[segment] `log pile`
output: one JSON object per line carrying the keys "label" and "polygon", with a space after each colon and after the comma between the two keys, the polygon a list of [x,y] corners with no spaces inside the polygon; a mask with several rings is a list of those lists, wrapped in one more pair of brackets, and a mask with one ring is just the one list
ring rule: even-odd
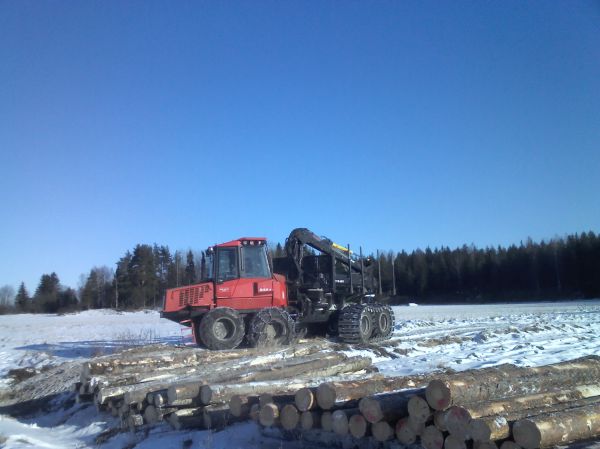
{"label": "log pile", "polygon": [[534,368],[523,368],[507,365],[452,374],[412,377],[393,377],[324,383],[316,388],[304,388],[297,391],[291,403],[291,395],[262,407],[257,405],[259,423],[265,427],[279,427],[286,431],[295,431],[299,436],[323,445],[335,443],[344,446],[341,442],[351,438],[356,446],[361,439],[368,439],[385,447],[395,441],[405,446],[417,444],[426,449],[535,449],[600,437],[600,357],[587,357],[582,359]]}
{"label": "log pile", "polygon": [[343,378],[372,379],[379,376],[371,365],[371,359],[363,356],[352,357],[332,351],[327,341],[312,341],[274,350],[244,349],[214,352],[196,348],[157,346],[125,351],[117,355],[100,357],[83,364],[80,379],[75,388],[78,401],[93,401],[99,410],[120,418],[122,429],[134,431],[141,427],[167,422],[176,429],[189,428],[219,429],[231,423],[257,415],[258,407],[282,400],[302,388],[316,387],[326,379],[338,380]]}
{"label": "log pile", "polygon": [[265,353],[250,349],[214,352],[197,349],[165,347],[99,358],[84,364],[76,389],[80,400],[93,400],[99,409],[121,418],[121,429],[131,431],[165,422],[176,429],[193,428],[218,430],[238,421],[251,420],[271,432],[276,428],[288,438],[294,436],[324,446],[347,441],[368,441],[370,446],[397,442],[403,445],[419,444],[425,449],[535,449],[600,437],[600,358],[593,356],[541,367],[527,368],[506,365],[457,373],[407,377],[384,377],[378,374],[367,357],[352,357],[333,351],[329,343],[322,341],[310,342]]}

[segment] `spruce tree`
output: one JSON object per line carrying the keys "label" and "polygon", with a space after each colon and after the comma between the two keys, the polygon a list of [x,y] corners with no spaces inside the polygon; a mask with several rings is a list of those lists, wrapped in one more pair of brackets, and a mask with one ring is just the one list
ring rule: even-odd
{"label": "spruce tree", "polygon": [[25,282],[21,282],[15,300],[15,304],[18,311],[22,312],[26,312],[30,311],[31,305],[31,299],[27,290],[24,283]]}
{"label": "spruce tree", "polygon": [[42,275],[34,296],[34,311],[49,313],[56,313],[59,307],[60,280],[54,271],[51,275],[46,274]]}
{"label": "spruce tree", "polygon": [[185,285],[190,285],[196,283],[196,272],[194,258],[193,254],[191,250],[189,250],[186,257],[186,264],[184,282]]}

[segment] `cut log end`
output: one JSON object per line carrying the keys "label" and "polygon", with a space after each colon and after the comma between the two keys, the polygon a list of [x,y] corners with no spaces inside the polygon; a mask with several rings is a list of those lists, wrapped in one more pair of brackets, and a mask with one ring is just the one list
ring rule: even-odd
{"label": "cut log end", "polygon": [[348,421],[349,431],[352,436],[357,439],[362,438],[366,435],[368,424],[366,420],[363,415],[359,414],[355,414],[350,417]]}
{"label": "cut log end", "polygon": [[273,426],[277,421],[279,417],[279,410],[278,406],[272,403],[270,403],[260,407],[259,417],[259,421],[262,426],[268,427]]}
{"label": "cut log end", "polygon": [[205,385],[199,388],[199,396],[201,403],[207,405],[211,403],[213,394],[211,387],[207,385]]}
{"label": "cut log end", "polygon": [[239,418],[243,418],[249,416],[250,407],[254,404],[258,404],[258,397],[254,396],[233,395],[229,401],[229,411],[232,416]]}
{"label": "cut log end", "polygon": [[449,435],[445,438],[444,445],[444,449],[467,449],[467,446],[465,440],[455,435]]}
{"label": "cut log end", "polygon": [[302,429],[306,431],[311,429],[321,427],[321,417],[319,412],[313,411],[307,411],[301,413],[300,420],[300,425]]}
{"label": "cut log end", "polygon": [[479,418],[477,419],[472,419],[469,424],[467,429],[467,433],[473,441],[478,442],[483,442],[490,441],[491,437],[491,430],[489,426],[485,420]]}
{"label": "cut log end", "polygon": [[346,411],[342,410],[337,410],[332,413],[332,428],[333,432],[340,436],[344,436],[348,434],[349,430],[349,426],[348,417]]}
{"label": "cut log end", "polygon": [[446,383],[440,380],[435,379],[430,382],[426,388],[426,399],[430,407],[435,410],[444,410],[450,406],[451,402],[451,392]]}
{"label": "cut log end", "polygon": [[296,406],[299,411],[304,412],[312,409],[316,404],[316,400],[314,394],[310,388],[303,388],[299,390],[295,393],[294,401]]}
{"label": "cut log end", "polygon": [[148,423],[149,424],[154,424],[158,422],[159,420],[157,409],[154,406],[150,405],[145,408],[143,415],[144,421]]}
{"label": "cut log end", "polygon": [[532,420],[526,419],[517,420],[513,425],[512,430],[514,441],[524,449],[534,449],[539,447],[541,442],[542,436],[538,427]]}
{"label": "cut log end", "polygon": [[290,404],[286,404],[281,411],[280,416],[280,422],[282,427],[286,430],[293,430],[299,425],[300,415],[296,406]]}
{"label": "cut log end", "polygon": [[447,432],[446,424],[445,423],[445,412],[443,411],[435,411],[433,415],[433,420],[435,427],[442,432]]}
{"label": "cut log end", "polygon": [[419,396],[412,396],[408,402],[408,412],[411,418],[415,421],[424,423],[427,422],[431,415],[431,410],[427,401]]}
{"label": "cut log end", "polygon": [[332,427],[333,422],[332,417],[332,413],[330,412],[323,412],[321,416],[321,428],[326,432],[331,432],[333,429],[333,425]]}
{"label": "cut log end", "polygon": [[465,440],[468,434],[469,426],[471,420],[471,416],[468,410],[463,407],[457,406],[451,406],[445,413],[445,418],[444,418],[446,427],[449,433],[456,436],[461,439]]}
{"label": "cut log end", "polygon": [[417,437],[416,433],[410,424],[408,418],[403,418],[398,420],[395,427],[395,434],[398,441],[404,445],[409,445],[415,442]]}
{"label": "cut log end", "polygon": [[394,437],[394,429],[390,425],[390,424],[385,421],[380,421],[372,425],[371,430],[373,436],[376,441],[383,442],[390,440]]}
{"label": "cut log end", "polygon": [[334,386],[328,383],[320,384],[317,390],[317,402],[320,408],[326,410],[330,410],[334,405],[336,401],[336,392]]}
{"label": "cut log end", "polygon": [[442,449],[444,444],[444,437],[441,431],[433,425],[428,425],[430,426],[426,426],[421,436],[421,444],[424,449]]}
{"label": "cut log end", "polygon": [[384,416],[379,403],[376,399],[368,397],[364,397],[359,402],[359,409],[362,414],[369,423],[376,423],[382,420]]}

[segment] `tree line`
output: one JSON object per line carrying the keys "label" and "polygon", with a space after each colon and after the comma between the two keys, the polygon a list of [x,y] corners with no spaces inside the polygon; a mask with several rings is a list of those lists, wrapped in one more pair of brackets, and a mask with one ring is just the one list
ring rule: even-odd
{"label": "tree line", "polygon": [[518,246],[477,248],[472,245],[454,249],[444,247],[437,249],[416,250],[410,253],[402,252],[396,254],[390,253],[380,255],[382,290],[391,295],[394,291],[392,280],[395,279],[395,292],[397,296],[429,301],[485,301],[588,298],[600,298],[600,235],[589,232],[535,243],[530,239]]}
{"label": "tree line", "polygon": [[[386,295],[395,296],[397,301],[439,302],[589,298],[600,298],[600,235],[588,232],[536,243],[530,240],[518,245],[478,248],[472,245],[453,249],[446,247],[431,249],[383,253],[375,258],[380,265],[382,291]],[[94,267],[81,281],[78,290],[62,286],[56,273],[42,275],[34,294],[30,296],[23,282],[15,294],[11,286],[0,287],[0,313],[12,312],[51,313],[100,308],[135,309],[161,306],[166,289],[198,282],[206,271],[206,254],[200,251],[171,252],[167,246],[138,244],[119,259],[114,270],[106,266]],[[271,256],[283,255],[281,244],[271,247]]]}

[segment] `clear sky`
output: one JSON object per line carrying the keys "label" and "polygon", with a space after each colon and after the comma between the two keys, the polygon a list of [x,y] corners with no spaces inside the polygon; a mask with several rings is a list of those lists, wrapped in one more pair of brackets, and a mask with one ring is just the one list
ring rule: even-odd
{"label": "clear sky", "polygon": [[210,1],[0,1],[0,285],[25,283],[32,294],[42,274],[56,271],[64,285],[76,287],[79,276],[95,265],[111,266],[137,243],[160,243],[175,249],[199,248],[245,235],[263,236],[281,242],[294,227],[307,227],[340,243],[361,244],[367,251],[411,249],[440,246],[517,244],[528,237],[539,240],[587,230],[600,231],[600,1]]}

